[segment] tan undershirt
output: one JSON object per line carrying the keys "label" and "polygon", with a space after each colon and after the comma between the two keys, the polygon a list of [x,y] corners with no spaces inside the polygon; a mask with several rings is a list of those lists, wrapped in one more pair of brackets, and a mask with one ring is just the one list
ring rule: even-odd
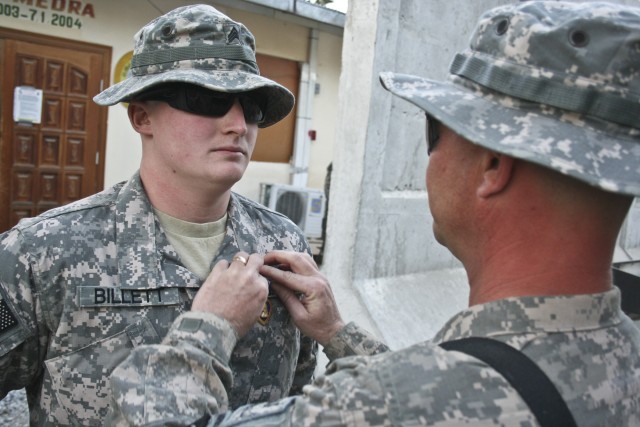
{"label": "tan undershirt", "polygon": [[208,223],[194,223],[181,220],[154,209],[154,211],[166,233],[168,240],[177,252],[186,267],[203,280],[209,275],[211,262],[219,250],[224,238],[226,228],[227,214],[217,221]]}

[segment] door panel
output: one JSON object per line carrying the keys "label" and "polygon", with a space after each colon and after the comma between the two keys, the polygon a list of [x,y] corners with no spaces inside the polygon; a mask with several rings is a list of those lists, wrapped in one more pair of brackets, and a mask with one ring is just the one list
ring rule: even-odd
{"label": "door panel", "polygon": [[[22,218],[37,215],[47,210],[79,199],[101,190],[103,185],[107,109],[96,105],[91,98],[100,91],[102,81],[109,82],[110,48],[14,31],[0,29],[0,49],[3,53],[1,82],[2,94],[2,137],[0,141],[0,190],[0,213],[0,232],[9,228]],[[15,86],[31,86],[43,90],[43,99],[41,124],[13,123],[13,95]]]}
{"label": "door panel", "polygon": [[[280,122],[267,128],[260,129],[254,151],[251,160],[255,161],[289,163],[293,153],[295,127],[296,121],[296,113],[295,108],[292,112]],[[294,61],[261,54],[256,54],[256,58],[262,75],[275,81],[281,84],[291,91],[297,99],[300,76],[299,64]]]}

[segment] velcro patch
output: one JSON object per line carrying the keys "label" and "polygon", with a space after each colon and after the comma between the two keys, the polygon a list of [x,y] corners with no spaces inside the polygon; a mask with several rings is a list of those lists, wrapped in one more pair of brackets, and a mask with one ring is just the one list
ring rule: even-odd
{"label": "velcro patch", "polygon": [[0,299],[0,334],[18,325],[18,321],[13,313],[9,308],[7,304],[4,300]]}

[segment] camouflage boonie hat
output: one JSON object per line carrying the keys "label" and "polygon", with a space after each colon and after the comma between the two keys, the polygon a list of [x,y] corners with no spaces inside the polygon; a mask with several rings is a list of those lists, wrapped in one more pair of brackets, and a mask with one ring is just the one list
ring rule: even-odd
{"label": "camouflage boonie hat", "polygon": [[581,3],[530,1],[491,9],[481,17],[470,42],[470,48],[456,55],[451,65],[449,81],[441,82],[419,77],[385,72],[380,75],[383,87],[416,105],[463,137],[483,147],[550,168],[611,192],[640,196],[640,9],[608,3]]}
{"label": "camouflage boonie hat", "polygon": [[255,56],[255,40],[250,31],[243,25],[234,21],[211,6],[205,5],[192,5],[175,9],[145,25],[134,37],[135,45],[129,73],[126,79],[110,87],[94,97],[96,104],[111,105],[135,99],[136,95],[154,86],[171,82],[183,82],[198,85],[210,90],[234,93],[259,90],[266,101],[265,118],[260,127],[270,126],[288,115],[294,104],[294,95],[283,86],[260,75]]}

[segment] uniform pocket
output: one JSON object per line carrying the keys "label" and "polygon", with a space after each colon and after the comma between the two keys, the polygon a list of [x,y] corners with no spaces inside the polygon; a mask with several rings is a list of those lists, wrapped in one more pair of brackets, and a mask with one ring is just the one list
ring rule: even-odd
{"label": "uniform pocket", "polygon": [[128,355],[133,347],[143,344],[150,344],[159,342],[159,337],[149,320],[145,318],[139,318],[135,322],[126,327],[123,331],[68,354],[44,361],[50,378],[52,391],[58,404],[50,406],[52,410],[48,421],[56,424],[101,425],[103,420],[106,415],[110,401],[110,392],[108,380],[110,374]]}

